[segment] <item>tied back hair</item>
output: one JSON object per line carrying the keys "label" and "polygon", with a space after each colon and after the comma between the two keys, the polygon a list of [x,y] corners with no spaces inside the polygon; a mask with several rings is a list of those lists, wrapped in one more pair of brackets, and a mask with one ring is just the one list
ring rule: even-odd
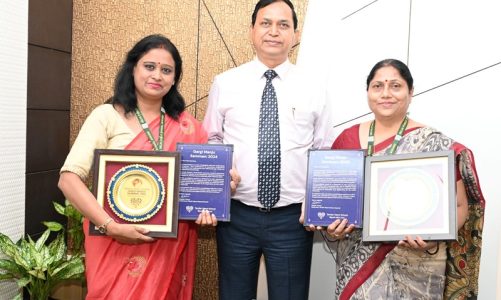
{"label": "tied back hair", "polygon": [[165,110],[168,116],[177,121],[180,115],[185,109],[186,105],[183,97],[178,90],[178,86],[181,80],[182,72],[182,60],[178,50],[170,40],[161,34],[154,34],[145,37],[135,44],[127,54],[124,62],[121,66],[116,76],[114,86],[114,95],[105,102],[115,105],[118,104],[122,106],[126,114],[134,111],[137,107],[137,103],[136,90],[134,82],[133,71],[139,60],[149,51],[153,49],[164,49],[171,54],[175,63],[174,67],[175,71],[174,83],[167,94],[162,99],[162,106]]}
{"label": "tied back hair", "polygon": [[374,78],[377,71],[382,68],[390,66],[396,69],[400,75],[405,81],[407,83],[409,91],[413,90],[413,78],[409,69],[407,65],[398,59],[394,59],[390,58],[391,59],[385,59],[380,61],[374,65],[369,74],[366,81],[366,90],[368,91],[370,83]]}

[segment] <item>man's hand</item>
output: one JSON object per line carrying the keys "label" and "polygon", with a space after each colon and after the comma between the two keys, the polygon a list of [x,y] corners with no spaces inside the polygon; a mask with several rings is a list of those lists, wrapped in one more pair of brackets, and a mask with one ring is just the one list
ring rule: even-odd
{"label": "man's hand", "polygon": [[231,195],[234,195],[236,191],[237,187],[241,180],[241,178],[236,169],[234,168],[233,168],[229,170],[231,178],[230,185],[231,191]]}

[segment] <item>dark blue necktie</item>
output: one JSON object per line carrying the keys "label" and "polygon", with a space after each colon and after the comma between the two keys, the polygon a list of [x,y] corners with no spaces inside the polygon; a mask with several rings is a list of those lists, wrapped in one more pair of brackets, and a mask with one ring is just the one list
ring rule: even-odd
{"label": "dark blue necktie", "polygon": [[259,122],[258,149],[258,199],[264,208],[268,209],[274,206],[278,201],[280,197],[280,179],[281,173],[280,169],[281,163],[279,123],[277,98],[272,81],[277,75],[274,70],[267,70],[264,75],[266,78],[266,84],[263,93],[261,103]]}

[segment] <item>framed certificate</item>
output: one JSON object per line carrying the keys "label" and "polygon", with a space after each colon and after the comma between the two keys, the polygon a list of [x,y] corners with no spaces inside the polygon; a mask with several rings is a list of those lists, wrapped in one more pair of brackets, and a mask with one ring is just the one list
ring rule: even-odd
{"label": "framed certificate", "polygon": [[195,220],[202,210],[207,210],[216,216],[219,221],[230,221],[230,203],[231,197],[230,182],[231,180],[229,172],[232,166],[233,145],[209,144],[193,144],[177,143],[177,149],[181,156],[180,184],[179,197],[179,219],[190,220]]}
{"label": "framed certificate", "polygon": [[447,151],[367,157],[366,161],[363,234],[363,241],[396,241],[401,240],[406,236],[420,236],[425,240],[454,240],[457,236],[457,228],[454,156],[454,151]]}
{"label": "framed certificate", "polygon": [[[133,224],[149,229],[148,235],[154,237],[168,237],[173,238],[177,237],[178,215],[178,199],[180,155],[176,152],[127,150],[114,150],[96,149],[94,157],[93,192],[99,204],[116,223]],[[90,224],[90,235],[101,235],[94,224]]]}
{"label": "framed certificate", "polygon": [[349,224],[353,224],[357,227],[361,227],[362,223],[364,176],[364,162],[365,152],[361,150],[310,150],[308,154],[308,161],[307,180],[305,205],[304,225],[327,226],[338,219],[347,219]]}

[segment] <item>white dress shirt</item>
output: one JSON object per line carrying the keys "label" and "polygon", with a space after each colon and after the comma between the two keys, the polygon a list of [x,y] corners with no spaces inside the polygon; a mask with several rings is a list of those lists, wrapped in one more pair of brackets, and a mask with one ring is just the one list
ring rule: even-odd
{"label": "white dress shirt", "polygon": [[[307,165],[307,154],[309,149],[330,148],[332,140],[329,136],[332,125],[330,121],[331,114],[325,95],[325,90],[322,84],[323,80],[303,73],[288,60],[274,69],[278,75],[272,82],[277,95],[280,130],[281,158],[281,187],[280,200],[274,207],[279,207],[302,202],[305,196]],[[233,198],[251,206],[262,207],[257,199],[258,165],[258,130],[261,98],[266,81],[264,74],[269,68],[256,59],[216,76],[209,93],[208,106],[203,125],[208,134],[209,143],[219,143],[234,145],[233,164],[242,178]]]}

